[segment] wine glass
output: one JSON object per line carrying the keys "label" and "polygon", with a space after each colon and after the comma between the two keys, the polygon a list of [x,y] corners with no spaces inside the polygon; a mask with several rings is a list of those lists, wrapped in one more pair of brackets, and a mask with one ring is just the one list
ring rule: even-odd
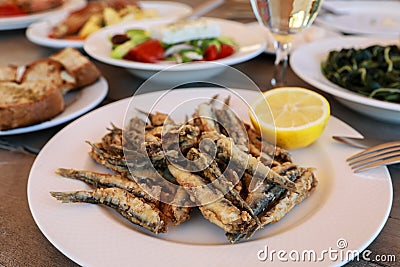
{"label": "wine glass", "polygon": [[288,63],[288,58],[290,51],[292,42],[296,33],[301,32],[312,24],[316,17],[322,5],[323,0],[250,0],[253,11],[259,23],[269,29],[274,38],[274,46],[276,54],[274,76],[269,84],[271,88],[282,86],[286,84],[286,71]]}

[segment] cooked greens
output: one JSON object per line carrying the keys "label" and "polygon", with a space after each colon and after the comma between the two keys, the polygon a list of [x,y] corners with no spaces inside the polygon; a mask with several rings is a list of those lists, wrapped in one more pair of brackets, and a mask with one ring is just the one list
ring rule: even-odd
{"label": "cooked greens", "polygon": [[323,75],[332,82],[342,87],[369,97],[391,102],[400,103],[400,48],[395,45],[385,46],[376,45],[361,49],[350,48],[337,51],[331,51],[325,61],[321,65]]}

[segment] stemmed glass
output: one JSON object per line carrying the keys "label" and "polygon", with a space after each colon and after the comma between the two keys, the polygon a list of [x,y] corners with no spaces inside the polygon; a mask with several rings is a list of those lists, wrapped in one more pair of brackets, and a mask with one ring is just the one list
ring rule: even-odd
{"label": "stemmed glass", "polygon": [[274,77],[272,79],[270,83],[271,88],[282,86],[286,84],[286,71],[288,63],[288,57],[290,52],[292,40],[294,39],[295,34],[301,32],[312,24],[316,17],[322,5],[323,0],[250,0],[254,13],[259,23],[269,29],[274,38],[274,46],[276,54]]}

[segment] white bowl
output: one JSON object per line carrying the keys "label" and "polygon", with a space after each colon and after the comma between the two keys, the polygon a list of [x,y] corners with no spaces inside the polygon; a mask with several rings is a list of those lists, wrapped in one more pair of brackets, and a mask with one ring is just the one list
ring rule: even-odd
{"label": "white bowl", "polygon": [[326,39],[304,45],[295,50],[290,57],[290,64],[293,71],[302,79],[312,85],[328,93],[332,94],[335,98],[348,107],[358,112],[377,119],[395,123],[400,123],[400,104],[388,102],[367,97],[339,86],[329,81],[323,74],[321,70],[321,62],[327,58],[329,51],[334,50],[340,50],[343,48],[357,48],[355,49],[365,48],[372,45],[386,45],[399,44],[398,40],[394,38],[374,37],[349,37],[342,37]]}

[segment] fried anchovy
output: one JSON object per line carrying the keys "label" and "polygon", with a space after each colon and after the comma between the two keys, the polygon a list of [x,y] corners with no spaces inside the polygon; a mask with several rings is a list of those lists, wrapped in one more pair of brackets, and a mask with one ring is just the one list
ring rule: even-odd
{"label": "fried anchovy", "polygon": [[229,106],[230,96],[225,100],[225,104],[221,109],[217,109],[215,112],[222,129],[224,129],[220,131],[227,136],[233,139],[234,143],[243,151],[248,152],[249,148],[249,140],[247,132],[242,120],[240,120]]}
{"label": "fried anchovy", "polygon": [[286,177],[278,174],[263,164],[258,160],[254,157],[247,153],[241,150],[234,144],[230,138],[225,137],[221,136],[221,137],[217,142],[218,154],[217,156],[227,161],[232,160],[236,166],[249,172],[253,177],[253,178],[249,186],[249,190],[252,191],[258,188],[262,183],[266,178],[268,182],[278,184],[284,188],[293,191],[297,190],[295,183],[291,181]]}
{"label": "fried anchovy", "polygon": [[[263,184],[255,190],[249,193],[246,199],[246,201],[252,209],[255,215],[259,216],[263,211],[268,210],[276,204],[281,197],[287,190],[283,188],[278,185],[268,183],[264,180]],[[292,181],[294,181],[303,174],[306,169],[297,166],[289,162],[288,162],[273,168],[276,172],[287,177]],[[239,234],[226,234],[228,240],[232,243],[236,242],[242,238],[250,238],[254,233],[261,225],[257,227],[253,227],[245,233]]]}
{"label": "fried anchovy", "polygon": [[[123,189],[134,195],[154,204],[158,204],[158,200],[151,196],[156,196],[160,194],[161,189],[158,187],[154,188],[149,188],[146,183],[139,185],[134,181],[130,179],[124,177],[120,175],[115,175],[104,173],[94,172],[90,171],[69,169],[61,168],[56,169],[56,173],[64,177],[80,180],[88,184],[92,185],[96,187],[102,187],[104,188],[115,187]],[[145,193],[150,191],[151,189],[151,194]],[[144,190],[142,188],[144,187],[148,187]]]}
{"label": "fried anchovy", "polygon": [[109,153],[114,155],[118,155],[123,154],[122,135],[122,129],[121,129],[117,127],[113,124],[111,124],[111,128],[107,128],[109,132],[105,135],[104,135],[102,139],[103,149],[107,151]]}
{"label": "fried anchovy", "polygon": [[91,191],[60,192],[50,192],[51,195],[64,203],[81,203],[102,204],[110,207],[114,209],[131,222],[141,226],[157,234],[166,232],[166,228],[167,226],[163,214],[155,206],[150,203],[147,203],[143,200],[135,196],[120,188],[101,188]]}
{"label": "fried anchovy", "polygon": [[164,203],[160,203],[160,209],[171,221],[173,225],[178,225],[183,223],[189,220],[193,204],[193,203],[190,199],[188,193],[182,188],[178,188],[175,193],[174,200],[173,198],[172,203],[168,204]]}
{"label": "fried anchovy", "polygon": [[261,217],[260,215],[260,220],[263,226],[275,222],[279,221],[284,216],[294,207],[308,197],[316,186],[317,185],[317,181],[313,173],[311,168],[308,168],[296,181],[296,183],[301,190],[298,192],[291,192],[287,191],[285,195],[279,201],[276,205],[269,210],[265,212]]}
{"label": "fried anchovy", "polygon": [[226,195],[224,196],[236,206],[248,212],[256,222],[258,224],[260,223],[258,219],[254,214],[253,211],[248,204],[244,201],[240,195],[236,190],[233,183],[227,179],[220,169],[215,161],[210,158],[207,154],[201,152],[194,148],[192,148],[189,152],[187,156],[197,167],[201,169],[203,174],[208,180],[212,182],[215,187],[220,191]]}
{"label": "fried anchovy", "polygon": [[255,157],[259,157],[276,160],[280,163],[288,162],[292,162],[292,158],[289,152],[286,150],[277,146],[273,145],[262,139],[261,135],[260,135],[252,128],[249,125],[245,124],[247,131],[247,135],[249,139],[250,145],[250,151]]}
{"label": "fried anchovy", "polygon": [[209,132],[213,132],[214,131],[219,133],[219,126],[217,122],[217,117],[216,117],[214,104],[216,99],[219,95],[215,95],[210,102],[206,103],[203,103],[199,104],[194,114],[193,115],[195,123],[195,125],[199,127],[201,131]]}
{"label": "fried anchovy", "polygon": [[152,127],[156,127],[161,126],[167,123],[174,123],[172,119],[170,118],[169,114],[162,113],[157,111],[154,113],[149,113],[142,110],[136,108],[137,111],[146,116],[147,116],[150,121]]}
{"label": "fried anchovy", "polygon": [[201,212],[206,219],[220,227],[226,232],[233,233],[239,233],[247,229],[251,220],[251,216],[245,211],[241,211],[230,202],[229,200],[225,199],[221,193],[214,190],[210,187],[209,188],[203,178],[193,173],[181,169],[173,165],[169,164],[169,169],[176,179],[185,189],[191,197],[191,200],[198,204]]}

